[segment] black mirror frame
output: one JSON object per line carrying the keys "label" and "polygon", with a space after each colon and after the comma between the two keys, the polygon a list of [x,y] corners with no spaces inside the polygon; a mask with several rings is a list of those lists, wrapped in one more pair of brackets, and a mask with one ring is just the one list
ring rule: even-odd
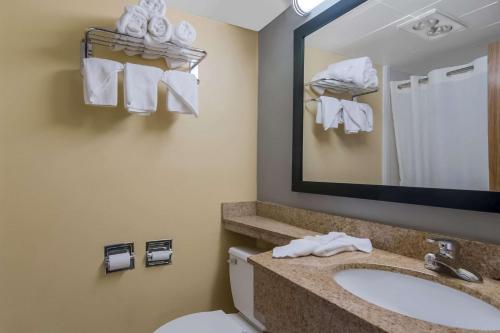
{"label": "black mirror frame", "polygon": [[305,37],[314,32],[362,4],[367,0],[342,0],[298,28],[294,32],[294,78],[293,117],[293,142],[292,165],[292,192],[298,192],[346,197],[393,202],[420,205],[488,212],[500,213],[500,192],[441,189],[405,187],[396,186],[332,183],[303,181],[303,114]]}

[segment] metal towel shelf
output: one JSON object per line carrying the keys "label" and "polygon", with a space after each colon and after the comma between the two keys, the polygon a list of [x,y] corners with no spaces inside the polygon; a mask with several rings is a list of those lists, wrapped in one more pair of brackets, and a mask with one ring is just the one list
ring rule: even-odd
{"label": "metal towel shelf", "polygon": [[166,58],[170,60],[185,62],[189,67],[191,73],[200,63],[207,56],[207,52],[201,49],[180,46],[169,42],[164,43],[157,47],[152,48],[145,45],[143,39],[134,37],[104,28],[93,27],[86,30],[81,45],[81,58],[82,64],[84,58],[92,57],[94,53],[94,46],[101,46],[117,50],[125,50],[136,54],[140,56],[146,54],[148,58],[156,57],[159,58]]}
{"label": "metal towel shelf", "polygon": [[[324,88],[328,91],[335,94],[346,94],[350,95],[352,99],[361,96],[377,92],[379,90],[376,88],[366,88],[360,87],[352,83],[345,82],[338,80],[329,78],[325,78],[310,82],[305,84],[307,86],[314,86]],[[316,99],[312,99],[311,102]]]}

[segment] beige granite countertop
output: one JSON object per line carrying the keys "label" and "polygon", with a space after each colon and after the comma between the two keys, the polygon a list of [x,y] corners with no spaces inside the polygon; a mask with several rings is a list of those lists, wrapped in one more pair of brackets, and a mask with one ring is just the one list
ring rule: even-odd
{"label": "beige granite countertop", "polygon": [[385,332],[432,332],[461,333],[474,331],[447,327],[411,318],[382,308],[361,299],[341,287],[333,279],[335,272],[351,268],[372,268],[398,272],[433,281],[462,291],[478,298],[500,309],[500,282],[488,277],[498,278],[500,270],[500,246],[454,238],[462,247],[463,258],[483,274],[484,283],[470,283],[425,269],[423,265],[423,255],[434,249],[424,242],[427,237],[442,237],[418,231],[388,226],[376,223],[336,216],[263,202],[224,203],[222,207],[222,221],[226,230],[249,236],[276,245],[286,245],[290,240],[332,231],[343,231],[354,236],[370,238],[375,248],[371,254],[357,252],[343,253],[329,258],[308,257],[289,259],[273,259],[271,251],[249,257],[249,261],[257,268],[279,277],[304,290],[311,295],[338,307]]}
{"label": "beige granite countertop", "polygon": [[371,254],[367,254],[358,252],[344,253],[329,258],[320,258],[312,256],[292,259],[272,259],[272,252],[267,252],[250,257],[250,262],[259,269],[263,269],[274,273],[294,284],[323,299],[338,306],[384,331],[397,333],[402,332],[475,332],[473,331],[447,327],[411,318],[382,308],[365,301],[348,292],[335,282],[333,278],[334,273],[348,268],[371,268],[399,272],[437,282],[460,290],[483,300],[495,306],[500,309],[500,282],[488,279],[481,283],[470,283],[453,278],[446,277],[425,269],[422,261],[375,249]]}

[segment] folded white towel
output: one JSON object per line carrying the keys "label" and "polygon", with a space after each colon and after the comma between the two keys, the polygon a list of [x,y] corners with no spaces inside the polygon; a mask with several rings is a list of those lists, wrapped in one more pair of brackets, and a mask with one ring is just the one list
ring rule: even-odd
{"label": "folded white towel", "polygon": [[[312,77],[311,81],[313,82],[318,80],[328,78],[329,76],[328,72],[326,71],[321,71]],[[315,85],[311,85],[311,89],[317,94],[320,95],[324,95],[326,91],[326,88]]]}
{"label": "folded white towel", "polygon": [[107,59],[93,58],[85,58],[83,62],[84,90],[84,99],[86,104],[104,106],[117,106],[118,86],[118,72],[122,71],[124,67],[121,63]]}
{"label": "folded white towel", "polygon": [[374,88],[378,87],[378,81],[377,72],[373,65],[372,60],[368,57],[361,57],[347,60],[332,64],[328,67],[327,72],[330,77],[341,81],[353,83],[360,87],[367,88]]}
{"label": "folded white towel", "polygon": [[162,80],[168,86],[168,97],[167,106],[169,111],[185,114],[192,114],[197,117],[199,116],[198,93],[198,86],[197,79],[193,74],[174,70],[175,71],[166,71],[163,76]]}
{"label": "folded white towel", "polygon": [[195,41],[197,37],[197,33],[195,28],[187,21],[181,21],[178,26],[174,29],[172,37],[172,42],[178,45],[186,47],[192,46]]}
{"label": "folded white towel", "polygon": [[317,105],[316,124],[322,124],[325,131],[332,128],[338,128],[339,124],[343,123],[342,103],[337,99],[332,97],[324,96],[320,96]]}
{"label": "folded white towel", "polygon": [[163,71],[156,67],[132,64],[129,63],[125,64],[124,81],[124,89],[125,107],[127,108],[128,112],[140,115],[148,116],[157,111],[158,84],[163,75]]}
{"label": "folded white towel", "polygon": [[284,258],[288,257],[293,258],[304,256],[313,255],[323,257],[332,256],[341,252],[358,250],[363,252],[370,253],[373,249],[370,239],[363,239],[349,236],[344,233],[332,232],[326,235],[316,236],[308,236],[301,239],[291,241],[289,245],[273,248],[273,258]]}
{"label": "folded white towel", "polygon": [[144,42],[146,46],[155,47],[162,46],[160,45],[167,42],[171,39],[173,32],[173,27],[169,21],[165,17],[161,16],[153,16],[150,20],[148,26],[148,33],[146,34]]}
{"label": "folded white towel", "polygon": [[165,16],[166,10],[166,2],[163,0],[139,0],[139,6],[143,8],[147,13],[148,14],[148,18],[150,19],[155,16]]}
{"label": "folded white towel", "polygon": [[371,132],[373,129],[373,111],[371,107],[367,104],[350,101],[346,100],[342,100],[343,111],[344,129],[347,134],[355,134],[361,132]]}

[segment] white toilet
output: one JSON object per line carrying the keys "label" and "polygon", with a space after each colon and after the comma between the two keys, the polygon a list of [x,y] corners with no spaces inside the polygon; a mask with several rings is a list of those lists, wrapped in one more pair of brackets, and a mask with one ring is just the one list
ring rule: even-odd
{"label": "white toilet", "polygon": [[230,281],[232,294],[235,306],[240,312],[237,314],[227,314],[222,311],[218,311],[198,313],[187,315],[174,320],[157,329],[154,333],[260,333],[264,332],[265,328],[259,321],[254,318],[253,307],[253,266],[247,262],[247,257],[259,253],[255,250],[242,247],[231,247],[229,251]]}

